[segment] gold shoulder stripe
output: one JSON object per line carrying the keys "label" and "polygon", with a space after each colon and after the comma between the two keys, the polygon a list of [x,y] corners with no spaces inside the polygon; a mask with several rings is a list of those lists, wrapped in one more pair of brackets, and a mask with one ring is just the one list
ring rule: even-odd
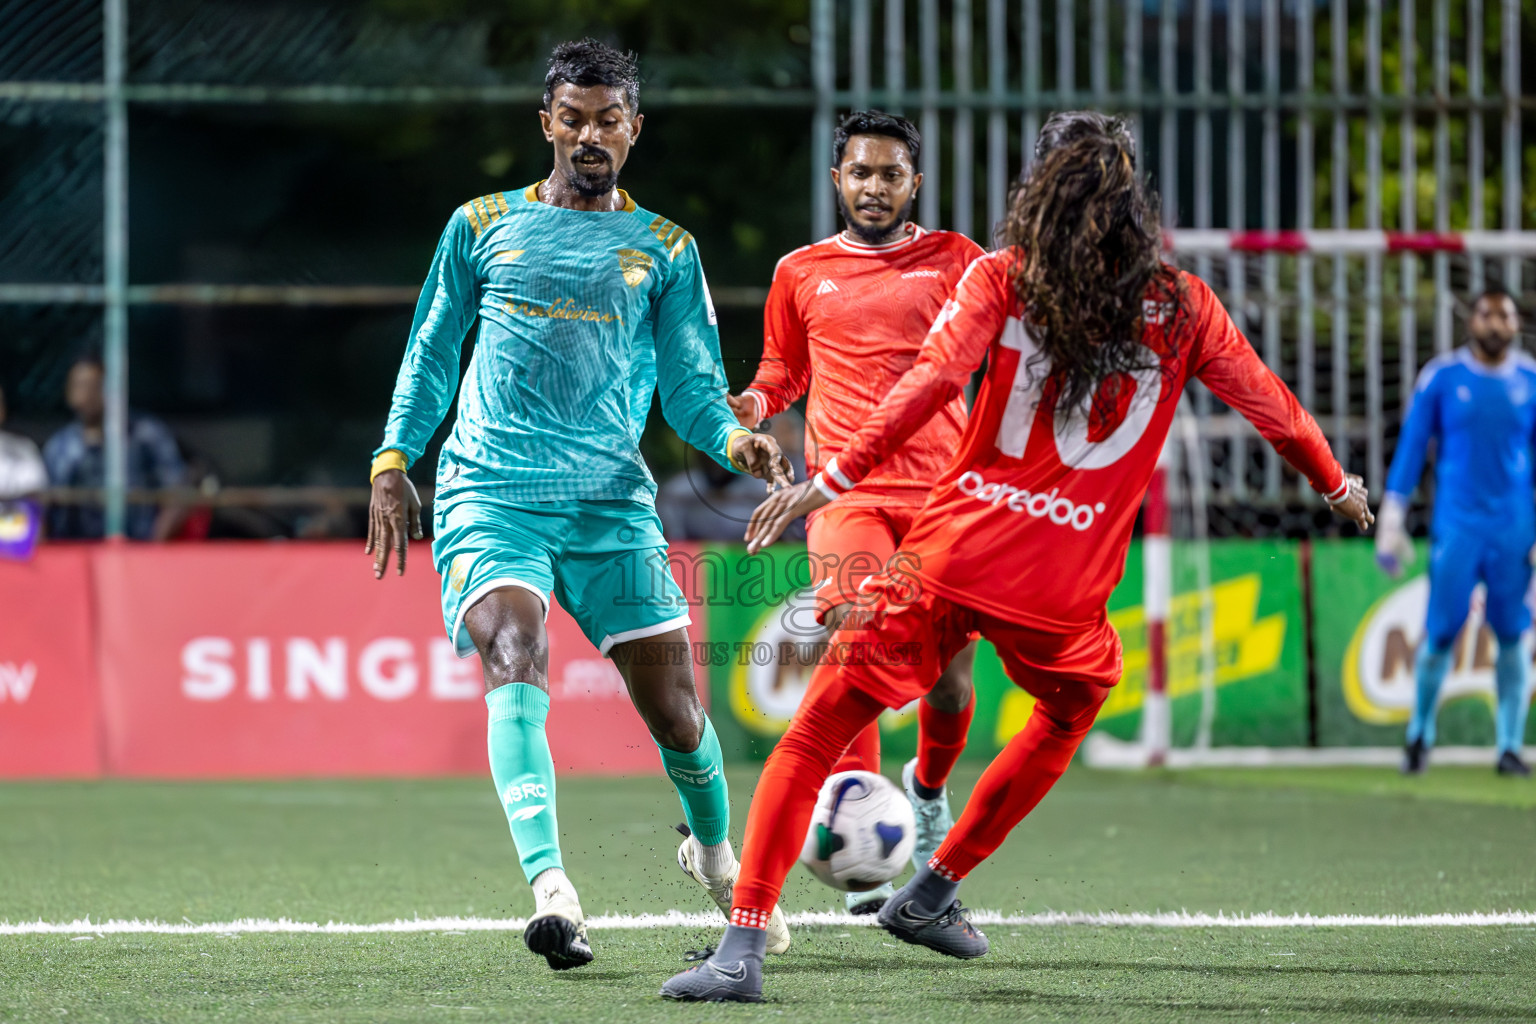
{"label": "gold shoulder stripe", "polygon": [[652,232],[669,252],[669,259],[675,259],[685,246],[692,236],[678,225],[658,215],[651,223],[650,228]]}
{"label": "gold shoulder stripe", "polygon": [[485,196],[479,197],[465,204],[462,208],[472,227],[476,237],[497,220],[511,210],[501,193],[495,193]]}
{"label": "gold shoulder stripe", "polygon": [[484,228],[484,224],[480,220],[476,212],[472,203],[468,203],[461,208],[472,228],[474,234],[478,236]]}

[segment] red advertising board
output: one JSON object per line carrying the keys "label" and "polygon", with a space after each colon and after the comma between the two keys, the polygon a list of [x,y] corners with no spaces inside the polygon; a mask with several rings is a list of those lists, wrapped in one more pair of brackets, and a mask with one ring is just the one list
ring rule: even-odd
{"label": "red advertising board", "polygon": [[[487,771],[482,677],[478,659],[457,659],[442,628],[438,578],[420,552],[405,576],[375,581],[358,544],[235,544],[98,548],[95,565],[98,646],[107,769],[111,774],[161,777],[476,774]],[[613,664],[600,656],[558,605],[548,615],[551,706],[548,731],[557,766],[563,771],[614,774],[656,771],[659,758]]]}
{"label": "red advertising board", "polygon": [[94,656],[89,548],[64,546],[42,549],[28,562],[0,561],[0,777],[57,776],[97,776],[102,769],[100,719]]}

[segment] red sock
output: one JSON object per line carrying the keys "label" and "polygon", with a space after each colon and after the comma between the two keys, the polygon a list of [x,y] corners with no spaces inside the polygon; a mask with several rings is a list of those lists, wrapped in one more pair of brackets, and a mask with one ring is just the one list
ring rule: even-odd
{"label": "red sock", "polygon": [[850,669],[814,679],[790,727],[769,756],[753,796],[747,820],[739,876],[735,886],[731,922],[738,924],[765,923],[779,898],[785,878],[800,854],[820,787],[830,773],[837,753],[846,749],[860,731],[875,721],[885,706],[870,695],[849,685]]}
{"label": "red sock", "polygon": [[1078,704],[1076,718],[1061,720],[1046,711],[1043,704],[1037,704],[1026,724],[985,770],[968,800],[964,811],[930,862],[947,877],[963,878],[1001,845],[1011,830],[1035,807],[1065,771],[1075,751],[1087,733],[1109,688],[1095,685],[1098,692],[1085,706]]}
{"label": "red sock", "polygon": [[968,730],[974,714],[975,701],[974,697],[958,712],[946,712],[932,706],[925,700],[919,702],[918,715],[919,730],[915,779],[921,785],[930,789],[942,789],[966,744]]}

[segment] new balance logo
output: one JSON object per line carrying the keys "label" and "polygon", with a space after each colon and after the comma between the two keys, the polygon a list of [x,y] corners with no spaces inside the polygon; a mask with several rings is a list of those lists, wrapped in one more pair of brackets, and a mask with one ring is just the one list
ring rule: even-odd
{"label": "new balance logo", "polygon": [[526,821],[536,816],[546,809],[547,805],[541,804],[520,808],[508,816],[511,821]]}
{"label": "new balance logo", "polygon": [[824,279],[820,282],[816,294],[820,295],[840,291],[833,281]]}

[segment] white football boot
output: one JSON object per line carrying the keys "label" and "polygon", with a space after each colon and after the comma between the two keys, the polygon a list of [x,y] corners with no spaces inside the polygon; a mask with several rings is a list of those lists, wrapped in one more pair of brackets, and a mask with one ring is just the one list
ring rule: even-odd
{"label": "white football boot", "polygon": [[[698,844],[685,824],[676,827],[685,837],[679,847],[677,858],[680,869],[690,878],[702,885],[729,922],[732,906],[734,886],[739,874],[739,863],[734,864],[727,877],[719,880],[708,879],[698,867]],[[766,950],[767,954],[783,954],[790,948],[792,938],[780,906],[775,906],[768,924]]]}
{"label": "white football boot", "polygon": [[911,857],[914,868],[919,869],[926,865],[946,837],[954,822],[947,798],[947,792],[931,800],[919,796],[915,789],[915,771],[918,759],[914,758],[904,765],[902,773],[903,784],[907,797],[913,808],[915,820],[915,841]]}
{"label": "white football boot", "polygon": [[592,962],[594,955],[588,942],[586,925],[575,889],[560,869],[550,869],[538,874],[533,883],[537,909],[524,929],[525,946],[534,953],[543,956],[553,970],[568,970]]}

